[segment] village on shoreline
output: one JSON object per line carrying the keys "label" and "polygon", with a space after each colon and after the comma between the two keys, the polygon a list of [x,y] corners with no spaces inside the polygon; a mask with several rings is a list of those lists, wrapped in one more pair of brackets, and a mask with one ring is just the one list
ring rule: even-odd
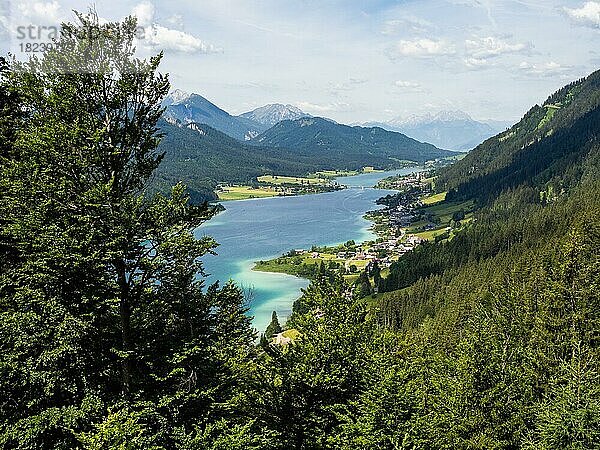
{"label": "village on shoreline", "polygon": [[328,269],[340,271],[350,281],[357,279],[362,271],[371,276],[375,272],[384,276],[391,265],[406,253],[414,250],[417,246],[429,241],[438,241],[452,238],[457,230],[471,221],[473,204],[469,203],[445,203],[446,192],[433,193],[434,182],[433,171],[425,169],[408,175],[388,177],[379,181],[376,188],[399,191],[381,198],[376,203],[384,207],[366,213],[365,218],[373,222],[371,229],[378,238],[360,243],[350,241],[337,246],[321,247],[314,246],[310,249],[294,249],[280,257],[265,261],[258,261],[252,270],[267,272],[284,273],[310,279],[316,275],[322,265]]}

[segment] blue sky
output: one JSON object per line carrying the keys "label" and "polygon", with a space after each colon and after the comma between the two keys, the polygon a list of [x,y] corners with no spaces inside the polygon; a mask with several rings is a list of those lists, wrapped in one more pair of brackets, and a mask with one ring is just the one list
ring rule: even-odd
{"label": "blue sky", "polygon": [[[600,1],[572,0],[373,0],[369,1],[305,0],[245,0],[119,1],[97,0],[94,4],[101,17],[114,21],[134,12],[152,35],[139,45],[140,54],[147,55],[165,49],[163,70],[170,73],[173,87],[200,93],[231,113],[240,113],[267,103],[291,103],[312,114],[327,116],[345,123],[378,120],[444,110],[462,110],[479,119],[516,120],[534,103],[542,102],[550,93],[568,82],[600,68]],[[0,22],[6,29],[4,47],[14,49],[21,42],[14,37],[15,24],[53,24],[73,17],[71,10],[88,8],[86,3],[67,0],[37,1],[32,0],[0,1]]]}

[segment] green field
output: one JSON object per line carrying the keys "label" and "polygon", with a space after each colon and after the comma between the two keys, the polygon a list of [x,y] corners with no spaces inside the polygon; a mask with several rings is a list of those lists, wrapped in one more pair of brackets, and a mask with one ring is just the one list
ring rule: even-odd
{"label": "green field", "polygon": [[546,115],[540,122],[538,125],[537,129],[541,129],[544,125],[550,122],[554,116],[556,112],[556,111],[560,109],[560,106],[556,105],[546,105],[545,107],[547,108]]}
{"label": "green field", "polygon": [[274,185],[289,184],[327,184],[330,182],[324,178],[311,178],[295,177],[272,175],[266,175],[258,177],[258,181],[262,183],[266,183]]}
{"label": "green field", "polygon": [[434,230],[424,231],[415,233],[411,233],[414,235],[422,238],[429,241],[434,240],[436,236],[441,235],[445,232],[444,228]]}
{"label": "green field", "polygon": [[314,175],[310,175],[309,178],[319,177],[329,179],[339,177],[351,176],[359,174],[361,172],[355,171],[332,170],[328,170],[324,171],[320,171],[315,173]]}
{"label": "green field", "polygon": [[[328,263],[333,262],[339,264],[342,268],[345,264],[347,260],[337,259],[336,253],[327,253],[321,252],[317,258],[313,258],[310,251],[304,254],[293,256],[283,256],[270,260],[257,262],[253,268],[253,270],[262,272],[279,273],[302,277],[310,277],[314,274],[316,267],[322,262]],[[364,269],[368,262],[367,260],[352,260],[349,265],[354,265],[357,269],[357,275],[348,275],[349,277],[358,276],[358,272]]]}
{"label": "green field", "polygon": [[452,219],[453,214],[462,210],[467,213],[473,209],[474,203],[473,201],[470,201],[459,203],[452,202],[450,203],[446,201],[422,208],[421,211],[427,214],[431,214],[436,218],[438,218],[441,224],[448,224]]}
{"label": "green field", "polygon": [[432,205],[438,203],[439,203],[445,200],[447,192],[443,192],[441,193],[435,194],[426,198],[422,200],[424,205]]}
{"label": "green field", "polygon": [[234,186],[230,187],[226,187],[221,191],[217,192],[218,199],[222,201],[241,200],[255,198],[265,198],[278,196],[280,193],[268,188],[253,188],[249,186]]}

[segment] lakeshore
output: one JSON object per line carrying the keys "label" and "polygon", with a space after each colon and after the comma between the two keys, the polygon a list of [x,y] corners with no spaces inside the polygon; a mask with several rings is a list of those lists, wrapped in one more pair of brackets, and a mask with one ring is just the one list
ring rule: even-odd
{"label": "lakeshore", "polygon": [[[331,192],[344,189],[346,185],[337,180],[342,179],[348,179],[363,176],[370,176],[395,171],[382,171],[366,165],[359,170],[324,170],[303,177],[283,175],[265,175],[258,177],[253,184],[220,184],[216,186],[215,191],[220,202],[260,198],[283,197]],[[411,164],[407,162],[402,170],[407,168],[416,167],[415,163]]]}
{"label": "lakeshore", "polygon": [[195,235],[200,238],[205,235],[212,237],[220,244],[216,249],[217,257],[208,255],[203,258],[204,269],[208,275],[207,285],[219,280],[222,284],[233,278],[247,294],[250,315],[254,316],[253,326],[262,332],[270,321],[271,312],[275,310],[282,321],[289,316],[293,302],[301,295],[301,290],[308,286],[309,280],[279,273],[269,273],[254,271],[252,267],[256,261],[273,259],[292,249],[310,248],[314,245],[325,246],[334,246],[349,240],[360,242],[377,239],[371,228],[372,223],[364,217],[367,212],[381,207],[374,202],[381,197],[396,192],[372,188],[379,180],[390,176],[412,173],[416,168],[406,168],[392,171],[367,173],[337,178],[337,182],[348,188],[337,191],[311,195],[249,199],[225,202],[226,209],[196,230]]}
{"label": "lakeshore", "polygon": [[434,178],[431,171],[422,170],[409,174],[402,174],[384,178],[378,181],[376,188],[395,191],[377,199],[376,203],[383,207],[366,213],[364,217],[373,223],[369,229],[376,237],[357,243],[352,239],[340,245],[320,247],[315,246],[305,249],[293,249],[286,253],[273,259],[257,261],[253,269],[257,271],[279,273],[311,279],[318,273],[321,266],[341,272],[350,281],[355,281],[364,270],[370,277],[374,271],[379,275],[385,275],[390,266],[407,252],[413,251],[415,247],[426,242],[452,239],[455,234],[472,220],[473,202],[454,203],[445,201],[446,193],[433,193]]}

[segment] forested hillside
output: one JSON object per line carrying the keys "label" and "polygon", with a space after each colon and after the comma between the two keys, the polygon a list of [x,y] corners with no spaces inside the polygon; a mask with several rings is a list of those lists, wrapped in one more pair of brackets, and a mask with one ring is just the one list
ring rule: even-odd
{"label": "forested hillside", "polygon": [[215,199],[212,190],[220,183],[231,183],[252,184],[260,176],[267,174],[285,174],[293,176],[303,176],[309,173],[329,168],[317,160],[299,157],[284,149],[274,149],[248,145],[226,135],[206,125],[193,123],[192,128],[175,126],[161,120],[159,124],[163,136],[158,148],[165,156],[153,179],[153,185],[163,192],[179,182],[183,182],[187,187],[192,199],[198,201]]}
{"label": "forested hillside", "polygon": [[[134,57],[135,19],[106,24],[93,12],[63,26],[62,43],[27,63],[11,62],[0,66],[0,393],[0,447],[10,449],[208,449],[213,450],[286,449],[598,449],[600,441],[600,123],[592,120],[599,104],[597,73],[551,98],[566,111],[528,117],[515,128],[520,144],[498,138],[495,153],[486,151],[488,142],[475,151],[470,163],[440,174],[438,189],[454,189],[449,200],[477,198],[475,220],[453,239],[422,246],[397,263],[379,287],[390,292],[364,298],[362,287],[321,266],[284,327],[292,342],[278,344],[264,339],[258,346],[243,293],[235,284],[205,286],[201,257],[216,248],[209,236],[196,241],[192,231],[214,214],[210,208],[190,205],[183,184],[175,185],[167,195],[152,195],[151,179],[164,161],[159,147],[161,103],[169,90],[169,79],[159,72],[161,56],[143,60]],[[520,153],[522,142],[532,150],[534,169]],[[515,178],[502,170],[511,165],[522,169]],[[90,27],[99,31],[97,41],[85,38]],[[483,195],[469,188],[472,179],[479,182]],[[270,333],[280,330],[274,314]]]}
{"label": "forested hillside", "polygon": [[343,161],[349,169],[356,169],[370,164],[379,168],[393,168],[398,166],[398,162],[409,161],[424,162],[428,160],[456,155],[456,153],[439,149],[430,144],[419,142],[400,133],[391,132],[377,127],[373,128],[353,127],[339,124],[323,118],[303,118],[299,119],[282,121],[252,140],[258,145],[287,148],[294,150],[296,154],[306,157],[316,158],[333,166],[339,166]]}
{"label": "forested hillside", "polygon": [[554,94],[541,106],[535,105],[521,121],[505,132],[486,141],[471,152],[461,161],[441,173],[437,183],[439,190],[449,190],[450,199],[473,198],[485,203],[491,201],[502,191],[525,184],[551,187],[553,178],[559,179],[561,183],[577,182],[579,175],[577,170],[597,141],[600,112],[598,108],[600,101],[600,72],[596,72],[588,77],[568,85]]}
{"label": "forested hillside", "polygon": [[[373,141],[367,142],[354,136],[351,144],[345,136],[336,140],[335,147],[322,147],[319,143],[298,141],[293,137],[279,145],[269,140],[253,145],[239,141],[204,124],[191,123],[186,126],[177,126],[161,119],[159,126],[163,135],[158,148],[165,156],[153,179],[154,186],[163,193],[180,181],[186,184],[193,201],[211,200],[215,198],[212,190],[218,183],[233,183],[252,184],[260,176],[268,174],[283,174],[293,176],[302,176],[322,170],[358,170],[365,166],[374,166],[380,169],[400,167],[408,160],[419,162],[455,154],[440,150],[428,144],[422,144],[397,133],[390,133],[376,128],[368,132]],[[333,130],[344,129],[355,130],[344,125],[332,124]],[[377,137],[381,133],[386,133],[385,140]],[[328,122],[323,119],[309,119]]]}

